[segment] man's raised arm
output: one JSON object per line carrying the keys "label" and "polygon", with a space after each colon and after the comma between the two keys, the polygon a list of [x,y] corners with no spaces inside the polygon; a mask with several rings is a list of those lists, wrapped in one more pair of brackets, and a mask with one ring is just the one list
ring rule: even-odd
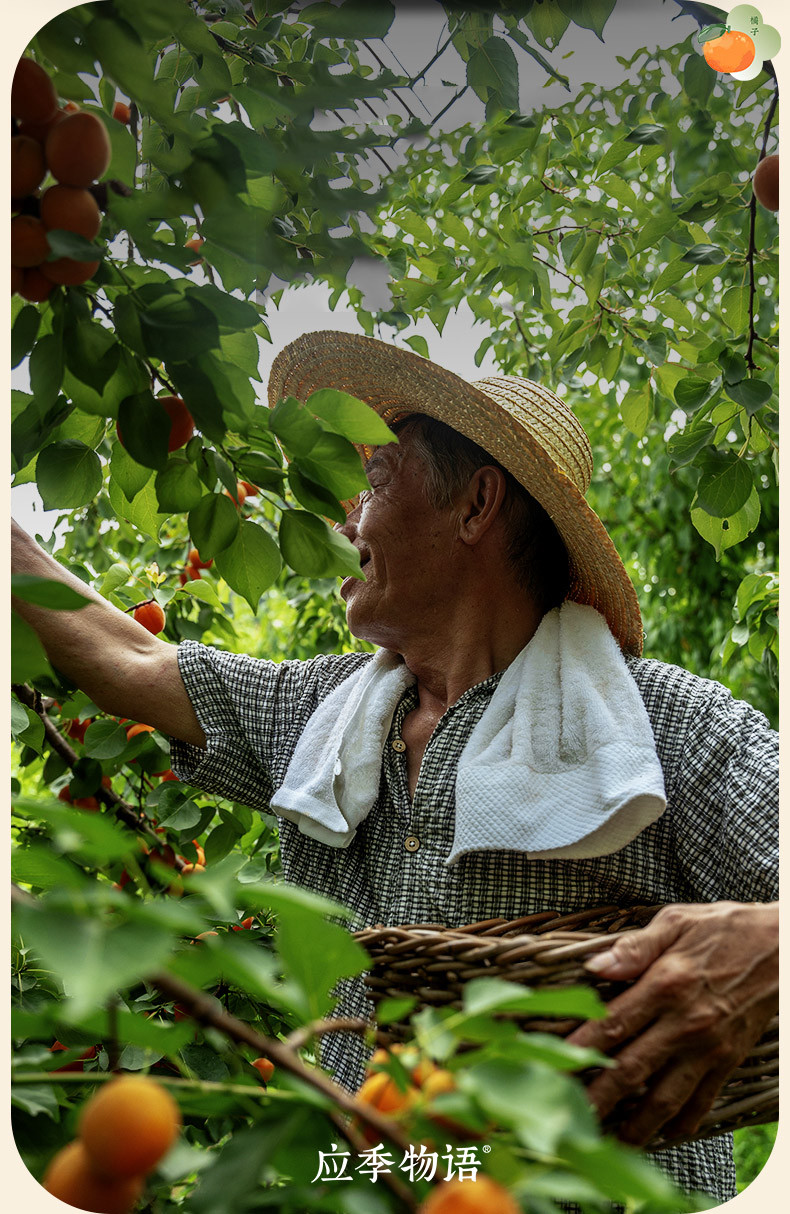
{"label": "man's raised arm", "polygon": [[33,575],[67,584],[91,601],[87,606],[75,611],[47,609],[13,598],[13,607],[36,631],[52,664],[92,698],[103,711],[149,724],[167,734],[201,747],[205,746],[205,736],[184,687],[177,664],[176,647],[154,636],[130,616],[121,612],[50,556],[16,523],[12,522],[12,573]]}

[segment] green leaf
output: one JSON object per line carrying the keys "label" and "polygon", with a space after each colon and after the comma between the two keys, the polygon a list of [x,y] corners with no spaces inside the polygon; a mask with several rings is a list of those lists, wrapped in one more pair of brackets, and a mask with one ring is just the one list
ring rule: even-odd
{"label": "green leaf", "polygon": [[269,424],[271,432],[278,438],[290,456],[297,458],[308,455],[323,433],[322,428],[304,405],[291,396],[278,402],[269,414]]}
{"label": "green leaf", "polygon": [[473,51],[467,63],[467,83],[484,102],[492,101],[505,110],[517,111],[519,107],[519,88],[518,65],[514,52],[508,42],[500,37],[490,37],[480,46]]}
{"label": "green leaf", "polygon": [[666,129],[657,124],[647,123],[643,123],[629,131],[625,137],[628,142],[635,143],[641,145],[655,145],[664,144],[666,137]]}
{"label": "green leaf", "polygon": [[89,725],[85,733],[84,744],[86,753],[89,757],[99,760],[116,759],[127,747],[126,728],[114,721],[105,719],[96,721]]}
{"label": "green leaf", "polygon": [[[354,443],[375,446],[398,442],[396,437],[374,409],[366,403],[343,391],[327,388],[312,393],[306,403],[308,409],[322,419],[328,429]],[[321,435],[316,435],[316,441],[320,441]]]}
{"label": "green leaf", "polygon": [[302,475],[295,460],[289,467],[288,479],[291,490],[297,501],[307,510],[320,516],[332,519],[338,523],[344,523],[346,519],[346,511],[336,497],[322,486]]}
{"label": "green leaf", "polygon": [[40,309],[32,304],[26,304],[19,313],[13,325],[11,335],[11,367],[16,367],[30,351],[36,339],[39,329],[42,315]]}
{"label": "green leaf", "polygon": [[40,904],[37,909],[23,908],[19,910],[20,930],[43,964],[62,981],[67,997],[66,1014],[76,1019],[100,1007],[111,994],[135,981],[142,980],[162,963],[169,952],[174,932],[149,918],[148,922],[129,922],[110,927],[105,917],[87,916],[61,904],[52,908]]}
{"label": "green leaf", "polygon": [[716,80],[716,74],[700,54],[692,52],[687,55],[682,74],[682,83],[687,96],[701,106],[705,106],[709,98]]}
{"label": "green leaf", "polygon": [[101,462],[97,454],[83,443],[73,440],[67,440],[62,442],[52,443],[40,452],[36,466],[36,481],[45,509],[83,506],[94,498],[102,487],[102,473]]}
{"label": "green leaf", "polygon": [[[139,311],[140,334],[146,354],[165,361],[184,362],[218,346],[220,341],[218,317],[194,295],[173,293],[150,297],[150,303]],[[144,299],[147,288],[143,287],[136,294],[136,300]]]}
{"label": "green leaf", "polygon": [[760,495],[754,487],[747,501],[736,514],[728,518],[717,518],[696,505],[696,498],[692,505],[690,515],[692,523],[701,536],[714,547],[717,560],[721,558],[723,552],[741,542],[753,532],[759,522],[761,511]]}
{"label": "green leaf", "polygon": [[722,369],[725,388],[729,385],[740,383],[748,374],[748,366],[744,357],[735,351],[725,348],[718,356],[718,364]]}
{"label": "green leaf", "polygon": [[544,3],[539,5],[531,5],[524,15],[525,22],[537,40],[544,48],[553,49],[557,46],[569,24],[569,18],[557,4]]}
{"label": "green leaf", "polygon": [[166,465],[171,419],[149,389],[124,398],[119,404],[117,433],[119,440],[136,463],[150,469],[160,470]]}
{"label": "green leaf", "polygon": [[86,263],[101,260],[106,250],[106,246],[97,245],[74,232],[50,228],[47,232],[47,240],[53,253],[59,258],[64,257]]}
{"label": "green leaf", "polygon": [[700,427],[678,433],[667,441],[667,451],[675,465],[680,466],[690,463],[705,447],[711,444],[716,432],[716,426],[712,423],[707,423]]}
{"label": "green leaf", "polygon": [[59,581],[33,575],[19,574],[11,574],[11,591],[13,595],[25,601],[55,610],[76,610],[86,605],[90,600],[69,586]]}
{"label": "green leaf", "polygon": [[304,511],[288,510],[283,513],[279,531],[280,548],[284,559],[294,571],[305,576],[318,577],[361,575],[359,552],[344,536],[328,527],[324,521]]}
{"label": "green leaf", "polygon": [[481,978],[472,980],[465,985],[463,995],[463,1012],[469,1016],[496,1011],[520,1012],[524,1015],[570,1017],[584,1019],[596,1019],[605,1015],[605,1006],[592,988],[585,986],[569,987],[543,990],[534,990],[500,978]]}
{"label": "green leaf", "polygon": [[119,441],[113,445],[110,463],[110,482],[118,485],[127,499],[131,502],[151,479],[153,474],[149,467],[145,467],[132,458]]}
{"label": "green leaf", "polygon": [[668,213],[653,217],[645,223],[634,245],[634,253],[638,253],[654,246],[670,231],[680,223],[676,215]]}
{"label": "green leaf", "polygon": [[338,8],[326,3],[317,3],[300,10],[299,20],[311,24],[318,33],[344,39],[385,38],[395,17],[395,9],[390,0],[378,0],[374,5],[368,0],[345,0]]}
{"label": "green leaf", "polygon": [[648,361],[654,365],[660,365],[666,361],[667,353],[667,335],[665,329],[654,330],[649,337],[643,340],[635,339],[634,343],[638,349],[642,351]]}
{"label": "green leaf", "polygon": [[724,294],[721,307],[724,321],[734,333],[740,334],[747,329],[749,321],[749,286],[736,287],[728,288]]}
{"label": "green leaf", "polygon": [[413,335],[413,336],[405,338],[405,342],[417,353],[426,358],[431,358],[427,341],[422,335]]}
{"label": "green leaf", "polygon": [[699,377],[688,375],[677,383],[674,392],[674,398],[677,404],[687,413],[691,414],[707,403],[716,395],[720,388],[720,382],[717,378],[710,382]]}
{"label": "green leaf", "polygon": [[35,684],[41,676],[54,681],[54,673],[47,658],[43,647],[32,627],[16,612],[12,612],[11,623],[11,682],[19,684],[29,682]]}
{"label": "green leaf", "polygon": [[323,433],[308,454],[300,458],[300,471],[310,479],[325,487],[340,501],[350,499],[369,485],[359,454],[348,440],[335,433]]}
{"label": "green leaf", "polygon": [[615,6],[616,0],[559,0],[559,6],[563,13],[579,27],[591,30],[603,41],[603,30]]}
{"label": "green leaf", "polygon": [[229,546],[237,536],[239,529],[239,514],[230,499],[223,494],[211,494],[205,495],[200,503],[189,512],[188,519],[189,532],[200,553],[203,560],[212,559]]}
{"label": "green leaf", "polygon": [[770,401],[773,395],[773,390],[770,384],[762,380],[751,378],[747,378],[735,383],[725,383],[724,389],[728,396],[746,410],[747,414],[751,416]]}
{"label": "green leaf", "polygon": [[48,333],[39,339],[32,348],[28,364],[31,390],[37,406],[46,408],[54,404],[62,383],[64,370],[62,341],[52,333]]}
{"label": "green leaf", "polygon": [[241,524],[237,535],[230,545],[218,552],[216,559],[217,570],[230,587],[247,601],[252,611],[256,611],[261,595],[276,579],[282,566],[281,556],[276,543],[264,528],[253,522],[244,520]]}
{"label": "green leaf", "polygon": [[727,256],[722,249],[714,245],[703,243],[690,247],[682,256],[682,260],[698,265],[716,265],[727,261]]}
{"label": "green leaf", "polygon": [[122,348],[112,332],[104,326],[81,315],[73,315],[67,330],[65,345],[66,368],[76,379],[92,388],[96,393],[101,394],[110,379],[118,369]]}
{"label": "green leaf", "polygon": [[367,955],[345,928],[316,915],[314,911],[295,903],[279,912],[276,933],[277,950],[287,976],[298,988],[302,995],[304,1014],[309,1018],[321,1017],[329,1011],[335,1002],[330,996],[330,992],[340,978],[362,973],[370,962]]}
{"label": "green leaf", "polygon": [[641,437],[646,431],[652,408],[652,397],[650,381],[648,379],[643,386],[629,389],[620,404],[619,411],[625,425],[637,437]]}
{"label": "green leaf", "polygon": [[487,184],[495,179],[498,175],[499,169],[494,165],[488,165],[484,164],[473,167],[465,174],[461,180],[477,185]]}
{"label": "green leaf", "polygon": [[405,232],[415,237],[418,242],[430,247],[434,242],[434,233],[424,219],[412,211],[406,210],[400,210],[393,215],[393,221]]}
{"label": "green leaf", "polygon": [[182,513],[191,510],[198,505],[203,496],[203,488],[196,470],[188,461],[182,458],[169,459],[165,467],[156,476],[154,485],[158,503],[161,510],[168,513]]}
{"label": "green leaf", "polygon": [[154,486],[152,473],[143,488],[137,493],[132,501],[128,500],[118,484],[110,480],[108,488],[111,503],[118,517],[126,520],[143,533],[156,539],[162,525],[169,516],[160,512]]}
{"label": "green leaf", "polygon": [[702,468],[702,474],[697,486],[695,505],[714,517],[727,519],[735,515],[746,503],[753,489],[753,477],[750,465],[733,451],[720,451],[714,448],[707,449],[697,462]]}
{"label": "green leaf", "polygon": [[613,142],[600,159],[596,167],[597,176],[605,174],[618,165],[635,150],[635,144],[624,135]]}

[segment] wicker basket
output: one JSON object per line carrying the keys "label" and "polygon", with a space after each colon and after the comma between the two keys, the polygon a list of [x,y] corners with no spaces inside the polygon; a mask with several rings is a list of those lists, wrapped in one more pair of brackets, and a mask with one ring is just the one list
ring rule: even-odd
{"label": "wicker basket", "polygon": [[[608,906],[571,914],[548,911],[513,920],[493,919],[450,930],[436,923],[367,928],[356,933],[356,940],[367,950],[374,964],[365,979],[374,1005],[389,997],[412,996],[420,1006],[461,1007],[462,987],[474,978],[495,976],[541,989],[579,984],[592,985],[606,1002],[627,985],[601,980],[582,967],[584,958],[609,946],[613,934],[646,925],[661,906],[639,906],[626,909]],[[770,1122],[778,1119],[778,1017],[770,1024],[748,1057],[731,1073],[693,1138],[711,1137],[744,1126]],[[540,1020],[514,1016],[521,1028],[567,1035],[579,1022],[575,1020]],[[690,1139],[656,1137],[647,1145],[650,1151]],[[405,1035],[407,1029],[395,1024],[387,1027],[393,1041]],[[628,1120],[628,1106],[623,1106],[619,1120]]]}

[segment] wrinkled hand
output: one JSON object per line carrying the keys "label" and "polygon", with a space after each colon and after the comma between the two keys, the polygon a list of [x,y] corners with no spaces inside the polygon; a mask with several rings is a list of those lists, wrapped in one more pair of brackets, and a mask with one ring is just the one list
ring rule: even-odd
{"label": "wrinkled hand", "polygon": [[586,1092],[603,1119],[625,1098],[638,1096],[638,1105],[618,1134],[625,1141],[641,1147],[661,1129],[666,1137],[693,1135],[730,1072],[744,1059],[778,1009],[778,904],[721,902],[665,906],[646,928],[623,933],[608,950],[589,959],[585,966],[597,975],[612,980],[639,980],[608,1003],[609,1015],[602,1021],[588,1021],[567,1038],[570,1042],[616,1055],[618,1065],[595,1076]]}

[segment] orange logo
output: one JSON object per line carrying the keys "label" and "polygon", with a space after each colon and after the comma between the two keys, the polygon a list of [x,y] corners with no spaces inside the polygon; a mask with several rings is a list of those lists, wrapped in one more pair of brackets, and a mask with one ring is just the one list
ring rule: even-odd
{"label": "orange logo", "polygon": [[763,63],[778,52],[781,40],[777,30],[773,27],[765,24],[758,10],[750,5],[742,4],[733,8],[728,15],[727,23],[712,24],[703,28],[694,36],[693,45],[704,57],[709,66],[716,72],[728,73],[740,80],[755,78],[762,71]]}

